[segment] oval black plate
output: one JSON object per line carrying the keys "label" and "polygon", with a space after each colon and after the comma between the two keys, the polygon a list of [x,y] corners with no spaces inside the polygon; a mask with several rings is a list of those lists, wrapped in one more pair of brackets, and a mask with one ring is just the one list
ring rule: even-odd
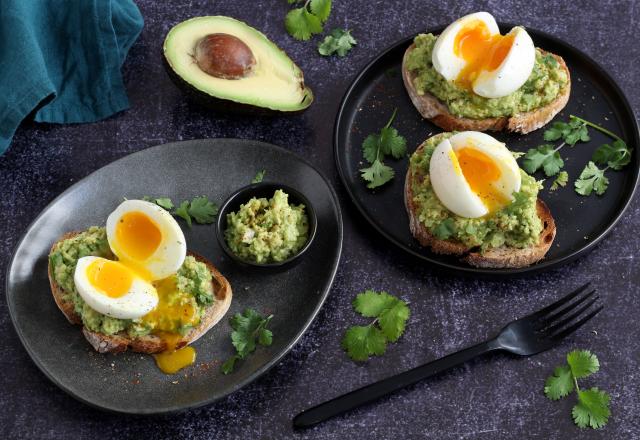
{"label": "oval black plate", "polygon": [[[93,406],[118,412],[144,414],[172,412],[209,403],[239,389],[264,373],[288,352],[308,327],[325,300],[335,275],[341,252],[342,226],[340,209],[334,192],[325,179],[314,167],[287,150],[257,141],[216,139],[179,142],[153,147],[123,158],[95,172],[70,188],[52,202],[29,227],[17,248],[9,268],[6,289],[9,311],[20,339],[38,367],[55,383],[74,397]],[[70,325],[57,308],[50,293],[47,277],[47,256],[51,245],[65,232],[84,229],[91,225],[103,225],[108,215],[124,197],[167,196],[178,202],[199,195],[221,202],[236,189],[249,184],[257,171],[266,168],[266,180],[294,187],[307,196],[315,208],[318,218],[317,236],[307,253],[295,267],[283,272],[250,269],[239,266],[222,253],[215,236],[215,227],[195,225],[190,230],[181,222],[189,249],[210,259],[230,281],[233,289],[233,301],[227,317],[195,343],[197,359],[195,364],[175,375],[165,375],[158,370],[151,356],[126,352],[118,355],[101,355],[94,351],[83,337],[79,326]],[[253,308],[263,314],[274,313],[271,325],[274,335],[272,347],[259,347],[247,360],[238,363],[234,372],[225,376],[220,373],[220,363],[233,354],[228,317],[248,307]]]}
{"label": "oval black plate", "polygon": [[[610,180],[609,188],[603,197],[582,197],[575,193],[572,184],[590,158],[596,147],[611,140],[595,130],[590,130],[591,142],[563,148],[562,153],[570,179],[568,186],[553,192],[549,191],[550,181],[546,183],[541,195],[550,208],[557,224],[557,238],[544,260],[529,267],[517,269],[479,269],[471,267],[452,257],[437,255],[420,246],[410,233],[403,201],[403,186],[409,159],[398,160],[389,159],[384,162],[393,167],[396,174],[395,178],[384,186],[370,191],[360,176],[359,169],[365,167],[360,146],[367,135],[379,132],[397,107],[398,114],[393,125],[407,140],[410,155],[423,140],[442,130],[422,118],[412,104],[405,90],[401,75],[402,56],[415,37],[407,38],[391,46],[367,65],[355,79],[345,94],[337,116],[334,135],[334,152],[339,174],[353,202],[368,221],[384,236],[397,246],[427,262],[458,273],[497,275],[511,275],[536,272],[560,266],[588,252],[607,234],[619,219],[631,200],[638,180],[640,164],[638,128],[633,112],[621,90],[607,73],[588,56],[566,43],[540,31],[528,29],[536,45],[548,51],[561,55],[566,61],[572,76],[571,98],[567,106],[555,119],[565,121],[571,113],[600,124],[620,135],[634,151],[631,164],[621,171],[607,173]],[[543,128],[527,135],[490,133],[508,145],[512,151],[524,151],[543,143]],[[505,32],[513,26],[501,24],[501,30]],[[443,28],[430,30],[437,35]]]}

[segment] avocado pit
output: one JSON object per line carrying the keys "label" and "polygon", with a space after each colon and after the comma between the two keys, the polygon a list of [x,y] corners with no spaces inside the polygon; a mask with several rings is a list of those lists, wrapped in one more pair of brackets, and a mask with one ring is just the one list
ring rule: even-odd
{"label": "avocado pit", "polygon": [[251,71],[256,64],[256,60],[249,46],[237,37],[229,34],[221,33],[208,34],[197,42],[195,50],[195,60],[200,69],[206,73],[217,78],[235,80],[246,77]]}

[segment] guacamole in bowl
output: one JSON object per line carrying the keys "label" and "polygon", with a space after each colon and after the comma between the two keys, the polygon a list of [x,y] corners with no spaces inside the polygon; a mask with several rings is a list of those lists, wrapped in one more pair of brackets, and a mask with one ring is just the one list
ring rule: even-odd
{"label": "guacamole in bowl", "polygon": [[231,196],[222,206],[218,220],[218,241],[225,252],[234,260],[245,264],[257,266],[281,266],[300,256],[309,246],[315,234],[317,220],[309,200],[294,189],[281,185],[269,183],[259,183],[241,189]]}

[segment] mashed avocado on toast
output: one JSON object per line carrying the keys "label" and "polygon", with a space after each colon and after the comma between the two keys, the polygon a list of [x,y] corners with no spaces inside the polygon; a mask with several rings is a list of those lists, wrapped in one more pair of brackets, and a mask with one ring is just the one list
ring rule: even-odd
{"label": "mashed avocado on toast", "polygon": [[490,118],[508,116],[531,111],[542,107],[555,100],[569,83],[569,79],[565,70],[552,55],[542,53],[540,49],[536,49],[536,58],[532,72],[525,84],[516,91],[506,96],[498,98],[485,98],[458,86],[452,82],[447,80],[434,69],[432,62],[432,53],[437,37],[431,33],[418,35],[414,40],[415,48],[408,53],[406,63],[406,68],[415,74],[414,85],[419,95],[430,94],[446,104],[449,110],[454,116],[475,119]]}
{"label": "mashed avocado on toast", "polygon": [[58,243],[49,255],[53,278],[65,291],[65,299],[73,303],[75,312],[80,316],[84,325],[90,330],[101,334],[112,335],[124,331],[132,338],[146,335],[160,331],[171,332],[183,334],[199,323],[207,308],[214,300],[211,273],[205,264],[188,255],[178,272],[166,279],[154,282],[160,301],[157,309],[139,319],[131,320],[113,318],[100,313],[89,307],[77,292],[74,282],[74,273],[78,259],[85,256],[95,256],[111,259],[115,258],[109,247],[105,228],[93,226],[81,233]]}
{"label": "mashed avocado on toast", "polygon": [[307,243],[309,226],[304,204],[296,206],[288,204],[288,194],[281,190],[276,190],[271,199],[261,198],[252,198],[235,212],[228,214],[227,219],[228,226],[225,232],[225,239],[231,251],[241,259],[260,263],[279,262],[285,260],[293,255]]}
{"label": "mashed avocado on toast", "polygon": [[455,133],[444,133],[430,138],[411,156],[409,170],[414,177],[411,183],[413,198],[419,220],[433,235],[442,240],[456,240],[469,247],[479,247],[483,250],[505,246],[517,248],[525,248],[537,244],[544,226],[536,211],[537,196],[540,186],[536,180],[520,169],[522,179],[520,191],[514,194],[514,201],[507,206],[486,216],[477,218],[466,218],[455,215],[440,202],[431,185],[429,177],[429,164],[434,150],[442,140],[450,137]]}

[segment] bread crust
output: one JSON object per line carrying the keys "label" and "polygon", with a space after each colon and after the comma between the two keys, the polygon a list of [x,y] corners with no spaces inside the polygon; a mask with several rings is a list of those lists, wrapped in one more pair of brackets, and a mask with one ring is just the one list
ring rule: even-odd
{"label": "bread crust", "polygon": [[[427,92],[423,95],[419,95],[414,85],[416,74],[408,70],[406,66],[408,55],[416,44],[411,44],[405,52],[402,64],[402,76],[405,87],[412,102],[421,115],[446,131],[507,131],[525,134],[544,126],[558,113],[565,107],[570,97],[571,81],[570,73],[564,60],[559,55],[551,54],[565,71],[569,81],[562,91],[553,101],[542,107],[526,112],[507,117],[475,119],[453,116],[445,104],[433,95]],[[549,53],[540,49],[543,54]]]}
{"label": "bread crust", "polygon": [[[481,253],[475,249],[455,240],[440,240],[433,235],[419,219],[417,206],[414,200],[412,185],[414,178],[420,179],[422,176],[414,176],[410,166],[405,178],[404,198],[405,206],[409,219],[409,228],[414,238],[423,246],[430,248],[433,253],[457,256],[470,265],[481,268],[519,268],[528,266],[537,262],[545,256],[552,244],[556,234],[556,226],[552,215],[546,204],[538,197],[536,207],[537,213],[544,225],[537,245],[522,249],[505,246],[489,249]],[[423,149],[422,144],[416,151]]]}
{"label": "bread crust", "polygon": [[[229,309],[232,298],[232,289],[227,279],[205,258],[189,251],[186,255],[191,255],[198,261],[204,263],[212,274],[212,283],[216,300],[207,310],[199,325],[193,328],[176,343],[175,348],[181,348],[195,341],[219,322]],[[108,335],[92,331],[83,326],[82,331],[85,337],[97,352],[104,353],[116,353],[128,350],[149,354],[165,351],[168,347],[167,342],[155,335],[149,335],[132,338],[123,332],[113,335]],[[73,302],[65,299],[65,291],[53,278],[51,262],[48,266],[48,275],[53,297],[58,307],[70,323],[82,325],[82,318],[75,312]],[[71,232],[63,235],[52,247],[51,252],[62,241],[73,237],[81,232]]]}

